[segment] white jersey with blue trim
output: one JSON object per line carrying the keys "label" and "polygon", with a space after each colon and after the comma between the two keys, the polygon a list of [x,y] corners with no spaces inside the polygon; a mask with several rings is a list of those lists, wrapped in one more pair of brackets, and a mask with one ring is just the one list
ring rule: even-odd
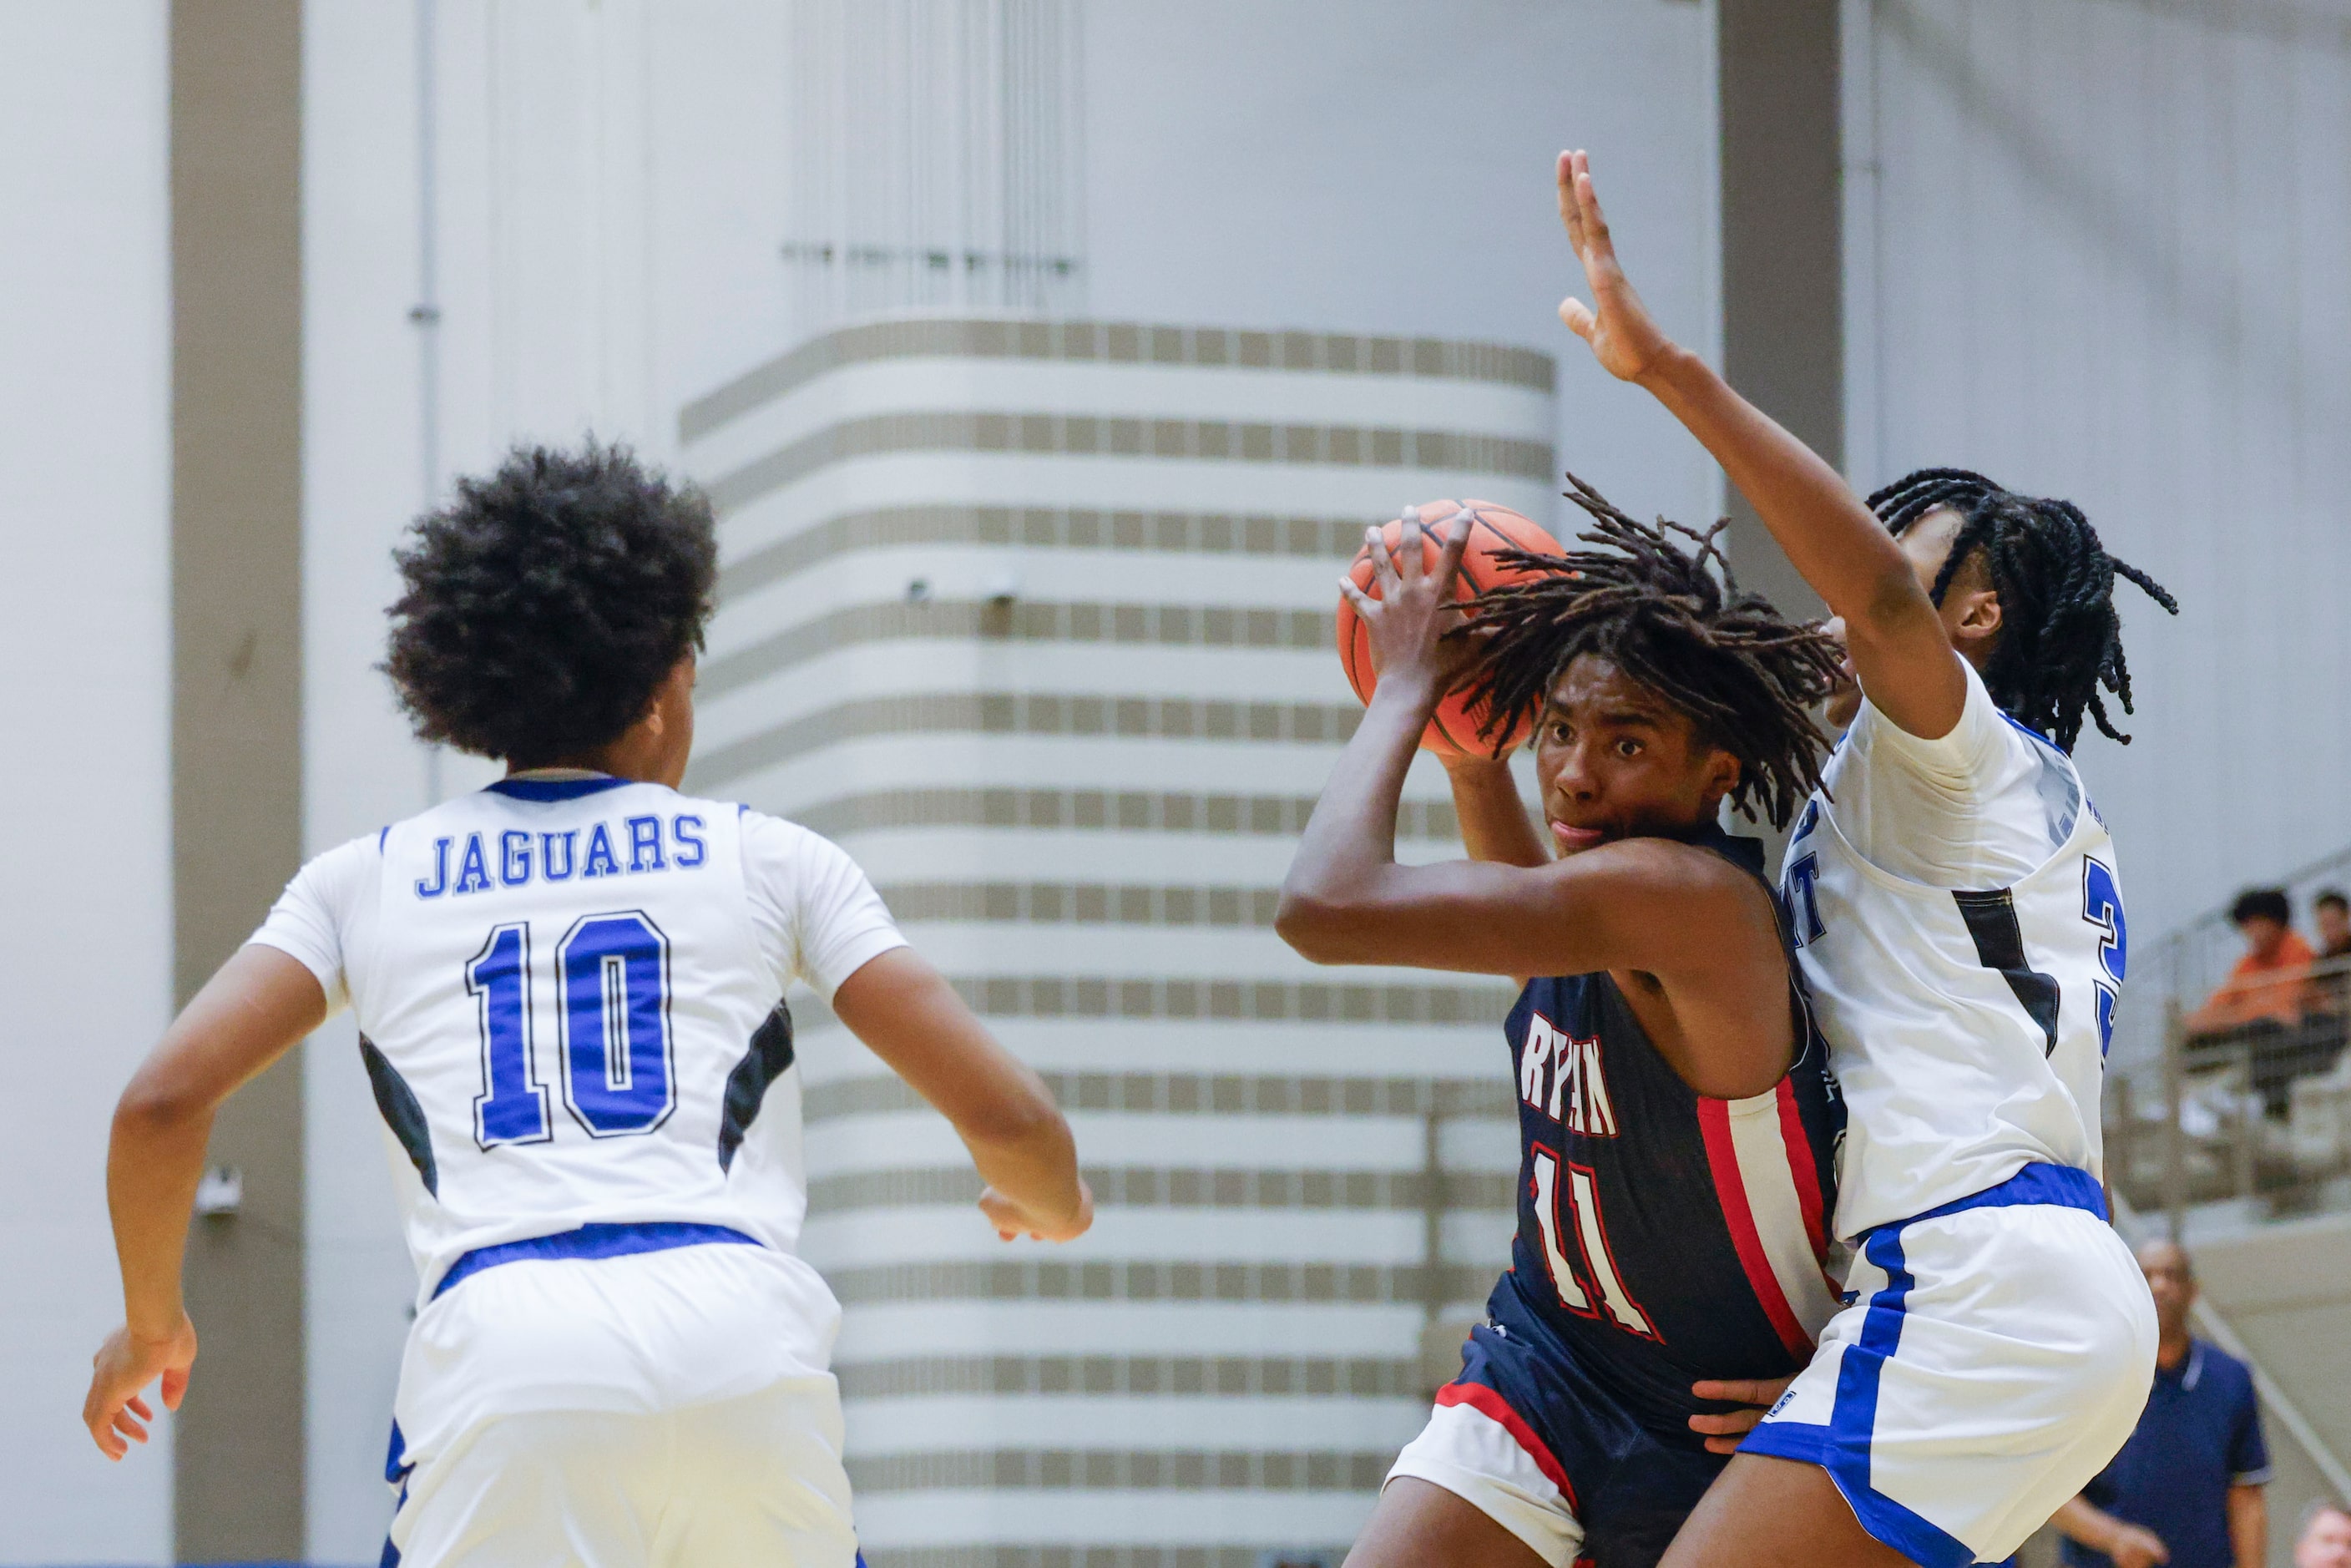
{"label": "white jersey with blue trim", "polygon": [[1905,734],[1867,702],[1829,761],[1784,854],[1782,879],[1802,972],[1847,1109],[1835,1228],[1845,1239],[1993,1187],[2035,1162],[2101,1175],[2100,1097],[2104,1059],[2126,967],[2126,930],[2113,843],[2069,757],[2001,713],[1971,667],[1964,712],[1952,734],[1931,741]]}
{"label": "white jersey with blue trim", "polygon": [[812,1313],[833,1310],[820,1281],[793,1256],[806,1206],[799,1094],[784,990],[797,977],[826,998],[857,967],[904,941],[862,872],[829,841],[787,821],[654,785],[601,777],[521,778],[455,800],[319,856],[296,876],[253,940],[285,950],[312,969],[335,1009],[349,1004],[385,1127],[423,1303],[455,1264],[475,1249],[601,1225],[720,1226],[764,1243],[806,1275]]}

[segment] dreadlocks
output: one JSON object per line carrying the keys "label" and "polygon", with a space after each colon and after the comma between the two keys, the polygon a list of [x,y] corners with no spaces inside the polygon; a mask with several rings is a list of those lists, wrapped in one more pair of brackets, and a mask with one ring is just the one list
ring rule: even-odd
{"label": "dreadlocks", "polygon": [[[1816,627],[1790,623],[1761,596],[1739,591],[1717,541],[1723,521],[1702,533],[1662,519],[1654,529],[1632,520],[1571,472],[1567,495],[1596,522],[1578,541],[1605,548],[1553,555],[1497,551],[1496,559],[1537,574],[1478,597],[1471,627],[1489,637],[1469,688],[1472,701],[1487,704],[1480,736],[1490,738],[1540,710],[1554,681],[1579,654],[1601,656],[1690,716],[1702,739],[1733,753],[1741,766],[1731,803],[1752,818],[1760,809],[1780,828],[1819,780],[1819,760],[1826,741],[1808,710],[1827,695],[1838,678],[1839,651]],[[1677,534],[1696,542],[1695,554],[1685,553],[1669,536]]]}
{"label": "dreadlocks", "polygon": [[2135,710],[2112,589],[2116,575],[2129,580],[2171,614],[2179,613],[2176,599],[2147,574],[2108,554],[2083,512],[2069,502],[2015,495],[1973,471],[1943,468],[1918,470],[1870,496],[1868,504],[1897,538],[1921,517],[1947,507],[1959,514],[1961,524],[1929,595],[1938,607],[1963,564],[1980,554],[2001,609],[2001,632],[1982,675],[1994,703],[2070,754],[2082,729],[2085,710],[2102,734],[2125,745],[2131,739],[2112,725],[2099,688],[2113,694],[2126,715]]}

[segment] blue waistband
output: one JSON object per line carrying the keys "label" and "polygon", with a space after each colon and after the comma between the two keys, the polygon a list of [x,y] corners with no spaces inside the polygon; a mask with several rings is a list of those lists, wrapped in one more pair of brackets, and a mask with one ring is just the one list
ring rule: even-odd
{"label": "blue waistband", "polygon": [[2089,1212],[2103,1220],[2110,1218],[2102,1185],[2085,1170],[2046,1163],[2028,1164],[2011,1177],[1989,1188],[1891,1224],[1874,1228],[1873,1233],[1977,1208],[2036,1205],[2067,1207]]}
{"label": "blue waistband", "polygon": [[701,1223],[669,1221],[630,1223],[590,1223],[569,1231],[481,1248],[463,1254],[437,1281],[431,1299],[436,1299],[468,1276],[500,1265],[521,1260],[567,1259],[601,1259],[709,1244],[761,1245],[757,1239],[728,1227]]}

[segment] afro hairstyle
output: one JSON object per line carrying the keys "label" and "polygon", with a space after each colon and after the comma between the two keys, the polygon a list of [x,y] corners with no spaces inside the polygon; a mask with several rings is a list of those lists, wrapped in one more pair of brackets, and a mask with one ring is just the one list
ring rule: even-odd
{"label": "afro hairstyle", "polygon": [[575,451],[517,446],[490,476],[460,479],[451,504],[416,521],[394,556],[404,590],[389,612],[392,625],[384,665],[419,737],[527,768],[596,751],[634,725],[677,663],[700,647],[714,601],[717,554],[712,509],[701,493],[643,465],[627,448],[590,441]]}

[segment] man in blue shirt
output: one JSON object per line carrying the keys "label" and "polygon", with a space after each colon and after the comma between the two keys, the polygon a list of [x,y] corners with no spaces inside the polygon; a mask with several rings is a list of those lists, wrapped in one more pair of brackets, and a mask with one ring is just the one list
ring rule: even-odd
{"label": "man in blue shirt", "polygon": [[2156,1304],[2159,1331],[2157,1370],[2146,1409],[2132,1437],[2102,1473],[2051,1521],[2065,1536],[2064,1561],[2074,1568],[2260,1568],[2266,1559],[2265,1486],[2271,1473],[2252,1376],[2244,1364],[2189,1334],[2187,1323],[2198,1290],[2189,1258],[2175,1242],[2146,1245],[2137,1255]]}

